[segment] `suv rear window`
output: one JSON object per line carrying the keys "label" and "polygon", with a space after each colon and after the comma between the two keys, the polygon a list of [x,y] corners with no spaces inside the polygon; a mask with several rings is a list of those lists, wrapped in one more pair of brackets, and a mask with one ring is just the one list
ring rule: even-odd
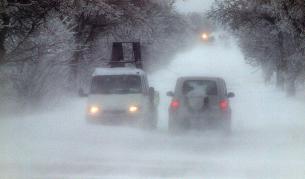
{"label": "suv rear window", "polygon": [[217,88],[217,84],[215,81],[209,80],[188,80],[183,83],[182,89],[182,93],[183,95],[187,95],[191,93],[195,93],[201,95],[217,95],[218,92]]}

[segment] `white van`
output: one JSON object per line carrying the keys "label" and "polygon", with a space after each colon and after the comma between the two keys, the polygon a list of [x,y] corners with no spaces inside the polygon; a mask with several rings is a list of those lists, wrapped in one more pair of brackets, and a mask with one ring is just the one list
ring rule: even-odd
{"label": "white van", "polygon": [[149,86],[146,73],[141,69],[126,67],[120,68],[97,68],[93,74],[90,89],[88,96],[87,119],[90,122],[115,123],[130,123],[149,128],[156,128],[157,124],[157,108],[159,101],[159,94],[153,88]]}

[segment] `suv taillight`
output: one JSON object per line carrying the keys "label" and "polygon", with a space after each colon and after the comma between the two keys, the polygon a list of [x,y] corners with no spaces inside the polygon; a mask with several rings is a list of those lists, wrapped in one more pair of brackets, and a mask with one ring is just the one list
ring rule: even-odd
{"label": "suv taillight", "polygon": [[180,107],[180,101],[178,100],[172,100],[170,105],[171,109],[176,110]]}
{"label": "suv taillight", "polygon": [[224,99],[226,100],[222,100],[219,102],[219,106],[222,111],[227,111],[229,107],[229,103],[228,100]]}

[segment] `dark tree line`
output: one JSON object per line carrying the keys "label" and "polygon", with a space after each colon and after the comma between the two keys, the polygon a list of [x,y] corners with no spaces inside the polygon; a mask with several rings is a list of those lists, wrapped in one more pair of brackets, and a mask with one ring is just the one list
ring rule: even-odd
{"label": "dark tree line", "polygon": [[49,12],[54,9],[59,7],[59,2],[52,0],[48,1],[46,0],[42,1],[36,0],[1,0],[0,3],[0,62],[4,63],[14,59],[15,60],[25,60],[23,59],[19,59],[17,55],[20,55],[21,51],[32,50],[32,49],[25,45],[26,42],[31,35],[44,23]]}

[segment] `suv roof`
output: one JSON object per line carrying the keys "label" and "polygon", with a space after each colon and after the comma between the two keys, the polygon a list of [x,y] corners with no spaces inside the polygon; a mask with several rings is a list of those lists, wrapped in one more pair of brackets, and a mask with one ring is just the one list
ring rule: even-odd
{"label": "suv roof", "polygon": [[120,67],[116,68],[96,68],[94,74],[93,72],[93,76],[97,76],[114,75],[145,75],[145,72],[143,70],[135,68],[127,67],[118,68]]}

